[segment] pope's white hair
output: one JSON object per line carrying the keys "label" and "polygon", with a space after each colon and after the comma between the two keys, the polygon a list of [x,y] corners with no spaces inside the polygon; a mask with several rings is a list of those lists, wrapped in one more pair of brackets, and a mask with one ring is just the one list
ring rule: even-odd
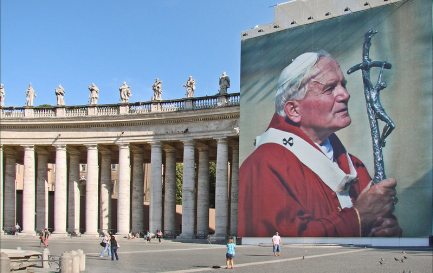
{"label": "pope's white hair", "polygon": [[287,117],[284,111],[284,107],[287,101],[292,100],[299,100],[303,99],[307,91],[306,85],[313,69],[321,57],[330,57],[330,54],[323,50],[316,52],[310,52],[304,53],[295,58],[292,62],[281,71],[276,87],[275,108],[276,113],[283,117]]}

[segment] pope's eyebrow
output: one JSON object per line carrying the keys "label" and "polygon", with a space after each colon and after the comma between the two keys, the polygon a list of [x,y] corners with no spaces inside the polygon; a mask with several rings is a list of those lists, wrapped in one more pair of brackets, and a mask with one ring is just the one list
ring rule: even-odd
{"label": "pope's eyebrow", "polygon": [[345,87],[346,87],[347,83],[347,80],[344,78],[342,82],[342,86]]}
{"label": "pope's eyebrow", "polygon": [[[327,86],[331,86],[338,83],[338,81],[332,80],[328,82],[325,82],[325,83],[315,79],[313,79],[310,81],[317,83],[321,84],[319,85]],[[345,87],[347,83],[347,80],[344,78],[341,82],[342,86]]]}

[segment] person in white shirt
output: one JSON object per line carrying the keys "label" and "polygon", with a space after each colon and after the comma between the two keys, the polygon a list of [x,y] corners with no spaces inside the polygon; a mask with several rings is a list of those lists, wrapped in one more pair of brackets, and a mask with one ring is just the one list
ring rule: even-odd
{"label": "person in white shirt", "polygon": [[280,237],[278,232],[276,232],[274,236],[272,238],[273,250],[274,256],[280,256],[280,251],[281,237]]}

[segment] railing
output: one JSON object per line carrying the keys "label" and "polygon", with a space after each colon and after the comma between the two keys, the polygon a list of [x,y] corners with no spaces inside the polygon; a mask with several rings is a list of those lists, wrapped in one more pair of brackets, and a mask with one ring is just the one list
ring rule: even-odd
{"label": "railing", "polygon": [[145,114],[159,112],[172,112],[188,110],[197,110],[236,106],[240,104],[240,93],[232,93],[232,94],[187,98],[172,100],[153,101],[124,104],[86,105],[54,107],[52,106],[28,107],[0,107],[0,119],[32,118],[44,118],[67,117],[104,116],[115,116],[121,114],[125,114],[129,115],[136,114]]}
{"label": "railing", "polygon": [[195,100],[194,101],[194,106],[193,104],[194,109],[205,109],[214,108],[218,106],[218,97],[214,97],[208,98],[204,97],[206,98],[198,98]]}
{"label": "railing", "polygon": [[24,117],[24,108],[7,107],[9,108],[4,108],[0,109],[0,114],[1,118],[19,118]]}
{"label": "railing", "polygon": [[97,107],[97,115],[100,116],[106,116],[117,115],[119,113],[118,108],[117,106],[106,106],[102,105],[102,106]]}
{"label": "railing", "polygon": [[51,117],[55,117],[56,116],[56,112],[54,108],[34,108],[34,117],[39,118]]}
{"label": "railing", "polygon": [[137,114],[150,113],[151,111],[151,105],[149,104],[132,104],[134,105],[130,105],[129,109],[129,113],[132,114]]}
{"label": "railing", "polygon": [[170,112],[179,111],[185,109],[185,101],[181,100],[173,100],[171,101],[163,101],[159,103],[161,112]]}
{"label": "railing", "polygon": [[65,108],[65,116],[68,117],[72,117],[79,116],[77,117],[83,116],[87,116],[88,111],[86,106],[81,106],[83,107],[69,107]]}

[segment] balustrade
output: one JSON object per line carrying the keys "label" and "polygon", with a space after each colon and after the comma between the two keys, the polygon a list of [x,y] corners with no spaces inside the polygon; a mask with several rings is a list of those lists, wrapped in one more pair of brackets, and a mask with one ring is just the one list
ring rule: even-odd
{"label": "balustrade", "polygon": [[104,116],[117,115],[119,112],[118,106],[106,106],[102,105],[97,107],[97,115],[100,116]]}
{"label": "balustrade", "polygon": [[[236,106],[240,104],[240,93],[233,93],[221,96],[217,95],[213,96],[196,97],[172,100],[141,102],[132,103],[128,104],[129,109],[127,114],[131,115],[136,114],[145,114],[153,112],[172,112],[186,110],[208,109],[217,107]],[[117,116],[120,112],[120,104],[111,104],[109,105],[94,105],[90,106],[86,105],[80,106],[65,106],[63,112],[57,111],[56,113],[56,107],[6,107],[0,108],[0,115],[2,119],[27,118],[67,117],[100,116]]]}
{"label": "balustrade", "polygon": [[37,118],[51,117],[55,117],[56,115],[55,108],[34,108],[33,113],[34,111],[34,117]]}
{"label": "balustrade", "polygon": [[83,107],[67,107],[65,113],[66,117],[74,117],[87,116],[87,107],[85,106],[81,106]]}
{"label": "balustrade", "polygon": [[10,107],[6,107],[8,108],[4,108],[0,109],[1,117],[4,118],[19,118],[24,117],[24,108],[20,107],[21,108]]}

